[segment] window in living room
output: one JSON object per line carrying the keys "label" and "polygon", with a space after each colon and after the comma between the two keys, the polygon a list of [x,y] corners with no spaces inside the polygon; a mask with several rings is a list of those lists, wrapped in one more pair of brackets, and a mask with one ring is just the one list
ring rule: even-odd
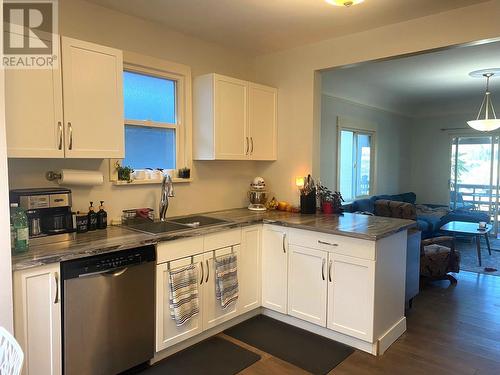
{"label": "window in living room", "polygon": [[338,183],[339,190],[346,201],[350,201],[357,198],[370,195],[372,190],[373,180],[373,165],[374,145],[373,143],[374,133],[364,130],[340,128],[339,133]]}

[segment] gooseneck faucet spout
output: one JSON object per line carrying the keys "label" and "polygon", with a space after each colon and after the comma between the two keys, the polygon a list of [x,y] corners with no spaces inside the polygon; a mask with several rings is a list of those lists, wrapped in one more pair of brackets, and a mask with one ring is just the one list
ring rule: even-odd
{"label": "gooseneck faucet spout", "polygon": [[172,179],[171,179],[170,175],[164,175],[162,182],[161,189],[160,204],[159,208],[160,220],[165,222],[168,208],[169,204],[169,197],[174,197],[174,192]]}

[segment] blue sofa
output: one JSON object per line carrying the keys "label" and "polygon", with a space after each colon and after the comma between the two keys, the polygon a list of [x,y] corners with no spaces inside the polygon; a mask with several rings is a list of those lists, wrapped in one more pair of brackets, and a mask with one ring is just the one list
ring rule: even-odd
{"label": "blue sofa", "polygon": [[[417,214],[417,225],[422,234],[423,239],[437,236],[441,227],[445,224],[452,221],[478,222],[482,221],[489,222],[490,220],[489,215],[483,212],[473,211],[466,208],[458,208],[441,217],[434,215]],[[409,203],[415,205],[416,199],[416,194],[412,192],[393,195],[379,195],[368,198],[356,200],[347,207],[347,211],[352,212],[365,212],[374,214],[375,210],[375,201],[383,199]],[[442,208],[447,206],[433,205],[429,204],[425,206],[432,208]]]}

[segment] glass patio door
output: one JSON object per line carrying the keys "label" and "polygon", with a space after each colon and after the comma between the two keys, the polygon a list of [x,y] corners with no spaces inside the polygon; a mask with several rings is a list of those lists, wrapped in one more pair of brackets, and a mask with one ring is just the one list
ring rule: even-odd
{"label": "glass patio door", "polygon": [[495,135],[479,135],[477,136],[458,136],[452,138],[451,158],[450,189],[450,208],[472,211],[481,211],[486,213],[490,216],[494,226],[492,232],[496,236],[498,233],[498,225],[499,219],[498,215],[499,201],[499,147],[500,137]]}

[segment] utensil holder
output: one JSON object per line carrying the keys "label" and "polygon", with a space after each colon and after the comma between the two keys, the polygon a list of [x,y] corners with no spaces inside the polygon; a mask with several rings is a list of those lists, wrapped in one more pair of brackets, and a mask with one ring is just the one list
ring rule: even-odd
{"label": "utensil holder", "polygon": [[300,196],[300,205],[301,211],[299,211],[303,214],[312,214],[316,213],[316,191],[314,188],[309,194]]}

